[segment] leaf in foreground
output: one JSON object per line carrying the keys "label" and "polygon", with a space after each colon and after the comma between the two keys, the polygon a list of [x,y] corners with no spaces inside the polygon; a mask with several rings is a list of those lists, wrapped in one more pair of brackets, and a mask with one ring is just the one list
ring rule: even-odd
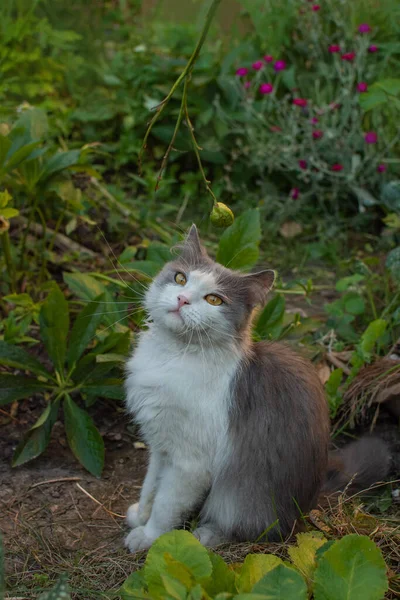
{"label": "leaf in foreground", "polygon": [[19,466],[30,460],[34,459],[42,453],[46,448],[50,440],[51,432],[54,424],[57,418],[59,407],[59,400],[47,405],[45,410],[30,430],[26,433],[21,441],[18,445],[13,455],[12,466]]}

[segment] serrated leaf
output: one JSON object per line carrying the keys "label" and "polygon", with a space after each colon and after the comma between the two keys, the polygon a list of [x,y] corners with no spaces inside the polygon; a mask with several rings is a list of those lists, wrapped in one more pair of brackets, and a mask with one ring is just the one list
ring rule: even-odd
{"label": "serrated leaf", "polygon": [[294,565],[307,580],[310,584],[316,567],[316,551],[326,543],[326,538],[321,534],[317,532],[312,532],[310,533],[300,533],[296,535],[297,544],[288,548],[288,553]]}
{"label": "serrated leaf", "polygon": [[102,302],[104,295],[102,294],[95,298],[95,300],[86,305],[77,317],[72,328],[69,341],[67,359],[68,365],[70,369],[80,358],[89,342],[93,339],[97,329],[103,319],[104,309]]}
{"label": "serrated leaf", "polygon": [[18,445],[13,455],[12,466],[19,466],[39,456],[46,448],[50,440],[51,432],[58,415],[59,405],[59,400],[48,405],[45,410],[34,425],[24,436]]}
{"label": "serrated leaf", "polygon": [[35,379],[23,376],[10,374],[0,374],[0,406],[4,405],[11,402],[25,398],[28,398],[34,394],[39,393],[43,393],[50,387],[40,382]]}
{"label": "serrated leaf", "polygon": [[237,580],[237,588],[239,592],[248,592],[252,591],[255,584],[260,581],[262,577],[279,565],[284,564],[281,558],[271,554],[248,554],[245,559],[239,576]]}
{"label": "serrated leaf", "polygon": [[0,340],[0,365],[10,366],[24,371],[26,370],[43,376],[47,378],[51,378],[50,374],[41,363],[27,352],[19,347]]}
{"label": "serrated leaf", "polygon": [[38,600],[72,600],[69,592],[69,587],[67,583],[67,575],[62,575],[54,587],[54,588],[49,591],[45,592],[38,597]]}
{"label": "serrated leaf", "polygon": [[217,255],[217,261],[227,267],[234,269],[247,269],[255,265],[258,259],[259,251],[258,247],[261,239],[260,217],[258,209],[251,209],[246,211],[240,216],[236,218],[233,224],[225,230],[220,239]]}
{"label": "serrated leaf", "polygon": [[51,291],[42,305],[39,316],[40,328],[40,334],[50,358],[55,368],[59,373],[63,372],[65,360],[67,335],[69,330],[69,320],[68,303],[60,289],[56,285]]}
{"label": "serrated leaf", "polygon": [[64,406],[65,428],[68,442],[72,451],[76,457],[87,470],[93,475],[97,477],[101,476],[104,463],[104,443],[101,436],[88,413],[84,410],[78,407],[76,403],[68,396],[64,399]]}
{"label": "serrated leaf", "polygon": [[281,330],[285,312],[285,299],[282,295],[278,294],[270,300],[263,310],[258,318],[256,325],[255,330],[260,337],[266,339],[273,339],[279,332]]}
{"label": "serrated leaf", "polygon": [[269,600],[307,600],[308,596],[306,583],[302,576],[297,571],[282,564],[280,564],[266,574],[252,589],[252,594],[261,594]]}
{"label": "serrated leaf", "polygon": [[209,595],[213,597],[220,593],[236,593],[237,589],[235,583],[235,574],[220,556],[210,551],[208,553],[212,566],[212,575],[208,578],[201,581],[202,586]]}
{"label": "serrated leaf", "polygon": [[151,547],[148,553],[144,569],[144,575],[148,588],[150,596],[156,599],[163,598],[164,590],[164,586],[162,580],[162,575],[168,572],[168,567],[164,557],[166,552],[174,559],[180,562],[189,570],[195,581],[198,581],[210,576],[212,571],[212,566],[207,551],[193,535],[186,531],[179,531],[175,530],[160,536]]}
{"label": "serrated leaf", "polygon": [[314,576],[314,600],[373,600],[382,600],[388,588],[388,583],[386,575],[386,566],[381,552],[370,538],[366,536],[351,534],[334,542],[331,547],[327,549],[319,560]]}

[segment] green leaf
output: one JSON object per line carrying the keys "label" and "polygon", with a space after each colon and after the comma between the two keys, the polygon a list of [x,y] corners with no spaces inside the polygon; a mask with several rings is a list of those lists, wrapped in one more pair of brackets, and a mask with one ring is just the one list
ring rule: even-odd
{"label": "green leaf", "polygon": [[29,160],[30,156],[37,147],[40,142],[33,142],[23,146],[14,152],[10,148],[9,155],[9,159],[6,163],[4,169],[5,172],[10,172],[15,168],[21,163],[26,160]]}
{"label": "green leaf", "polygon": [[45,410],[30,430],[25,435],[17,447],[13,455],[12,466],[19,466],[30,460],[34,459],[42,453],[46,448],[50,440],[51,432],[58,415],[59,405],[59,401],[47,405]]}
{"label": "green leaf", "polygon": [[357,273],[350,276],[344,277],[337,281],[336,286],[336,290],[340,292],[342,292],[346,291],[352,286],[356,285],[365,279],[365,275],[363,274]]}
{"label": "green leaf", "polygon": [[164,586],[165,591],[167,595],[175,600],[186,600],[187,594],[187,590],[185,586],[181,582],[174,578],[168,575],[161,575],[162,582]]}
{"label": "green leaf", "polygon": [[283,563],[282,559],[272,554],[249,554],[245,558],[241,572],[237,582],[237,589],[241,592],[248,592],[252,591],[255,584],[260,581],[263,576]]}
{"label": "green leaf", "polygon": [[210,551],[209,550],[208,555],[211,561],[212,567],[212,575],[208,578],[201,581],[202,586],[209,595],[213,597],[218,594],[224,592],[228,592],[233,594],[237,591],[235,583],[235,575],[234,573],[220,556]]}
{"label": "green leaf", "polygon": [[[280,564],[271,571],[266,574],[252,589],[252,594],[261,594],[269,600],[307,600],[308,596],[306,583],[302,576],[297,571],[282,564]],[[337,595],[336,600],[342,599],[342,597]]]}
{"label": "green leaf", "polygon": [[144,569],[144,575],[151,598],[163,598],[164,590],[164,586],[162,580],[162,575],[168,573],[168,566],[165,559],[166,552],[175,560],[180,562],[189,570],[196,582],[210,576],[212,571],[212,565],[206,549],[200,543],[193,535],[186,531],[179,531],[175,530],[160,536],[151,547],[148,553]]}
{"label": "green leaf", "polygon": [[381,336],[385,333],[387,325],[386,321],[382,319],[376,319],[370,323],[365,331],[361,337],[360,348],[363,353],[370,353]]}
{"label": "green leaf", "polygon": [[217,261],[227,267],[234,269],[248,269],[255,265],[258,259],[259,251],[258,247],[261,239],[260,217],[258,209],[251,209],[246,211],[240,216],[236,218],[233,224],[225,230],[220,239],[217,255]]}
{"label": "green leaf", "polygon": [[400,283],[400,245],[389,252],[387,256],[385,266],[389,271],[392,277],[396,282]]}
{"label": "green leaf", "polygon": [[365,303],[363,299],[360,295],[355,292],[348,292],[343,298],[344,307],[345,311],[352,315],[359,315],[365,313]]}
{"label": "green leaf", "polygon": [[311,583],[316,566],[316,551],[325,544],[327,540],[321,533],[315,532],[309,533],[300,533],[296,535],[297,544],[288,548],[288,553],[294,565],[307,580],[311,585]]}
{"label": "green leaf", "polygon": [[386,573],[386,566],[380,550],[376,546],[372,540],[365,536],[350,534],[335,542],[320,558],[314,577],[314,600],[374,600],[382,600],[388,588]]}
{"label": "green leaf", "polygon": [[0,373],[0,406],[1,406],[14,401],[29,397],[37,393],[43,393],[50,387],[34,379],[23,376],[10,374],[6,374]]}
{"label": "green leaf", "polygon": [[5,209],[0,209],[0,215],[5,218],[8,219],[10,219],[18,215],[19,215],[19,210],[12,208],[3,208]]}
{"label": "green leaf", "polygon": [[81,388],[81,391],[92,396],[94,396],[112,399],[121,400],[125,400],[125,394],[122,380],[104,380],[97,383],[89,383],[85,385]]}
{"label": "green leaf", "polygon": [[105,295],[101,294],[93,301],[86,305],[84,309],[80,312],[75,321],[71,331],[67,359],[68,365],[70,369],[80,358],[89,342],[93,339],[97,329],[103,319],[104,308],[102,301]]}
{"label": "green leaf", "polygon": [[263,310],[258,318],[255,329],[256,333],[262,338],[272,339],[278,335],[282,327],[285,311],[285,299],[283,295],[277,294],[274,298],[270,300]]}
{"label": "green leaf", "polygon": [[12,345],[0,340],[0,365],[10,366],[24,371],[27,370],[43,376],[47,378],[51,378],[50,374],[40,362],[20,347]]}
{"label": "green leaf", "polygon": [[51,291],[42,306],[39,315],[41,337],[55,368],[59,373],[63,372],[65,360],[66,348],[66,343],[69,327],[69,320],[68,303],[58,286],[55,286]]}
{"label": "green leaf", "polygon": [[80,298],[87,301],[92,301],[98,296],[106,292],[108,288],[104,284],[89,274],[83,273],[64,273],[63,276],[65,282],[73,293]]}
{"label": "green leaf", "polygon": [[93,475],[97,477],[101,476],[104,463],[104,443],[102,438],[91,418],[86,411],[78,407],[68,395],[64,401],[65,428],[68,442],[75,456],[88,471]]}
{"label": "green leaf", "polygon": [[122,600],[130,600],[133,598],[147,598],[149,597],[144,590],[145,590],[146,584],[143,573],[143,568],[139,571],[133,572],[125,581],[120,589],[118,593],[122,598]]}
{"label": "green leaf", "polygon": [[338,368],[331,372],[331,373],[328,380],[325,385],[326,390],[329,395],[335,395],[338,391],[342,378],[343,374],[343,370],[342,368]]}
{"label": "green leaf", "polygon": [[46,162],[42,171],[40,175],[40,181],[44,182],[48,179],[55,174],[68,168],[73,165],[77,164],[79,160],[80,156],[80,150],[71,150],[73,151],[59,152],[54,155]]}
{"label": "green leaf", "polygon": [[38,597],[38,600],[71,600],[71,597],[69,593],[69,587],[67,583],[67,575],[62,575],[56,584],[54,588],[49,591],[45,592]]}
{"label": "green leaf", "polygon": [[28,132],[31,139],[37,141],[44,138],[48,132],[49,129],[47,116],[45,111],[39,108],[33,108],[23,112],[14,125],[15,128],[24,128]]}

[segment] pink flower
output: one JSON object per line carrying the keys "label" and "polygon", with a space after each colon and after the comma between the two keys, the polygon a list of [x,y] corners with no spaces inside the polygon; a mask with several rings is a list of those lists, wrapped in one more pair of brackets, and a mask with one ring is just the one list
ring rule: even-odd
{"label": "pink flower", "polygon": [[368,49],[368,50],[370,53],[374,53],[378,51],[378,47],[375,45],[370,45]]}
{"label": "pink flower", "polygon": [[307,161],[303,159],[300,159],[298,162],[300,169],[305,170],[307,169]]}
{"label": "pink flower", "polygon": [[342,50],[341,49],[339,45],[330,45],[328,49],[329,52],[332,53],[338,53]]}
{"label": "pink flower", "polygon": [[307,100],[302,98],[294,98],[292,102],[294,105],[298,106],[303,107],[307,106]]}
{"label": "pink flower", "polygon": [[312,134],[313,139],[318,139],[322,138],[324,134],[322,130],[317,129],[313,131]]}
{"label": "pink flower", "polygon": [[236,74],[238,77],[242,77],[248,74],[248,69],[244,67],[242,67],[237,69]]}
{"label": "pink flower", "polygon": [[263,66],[263,62],[261,61],[257,61],[252,64],[252,68],[257,71],[261,69]]}
{"label": "pink flower", "polygon": [[316,117],[312,117],[310,120],[310,123],[315,124],[317,124],[319,121],[320,120]]}
{"label": "pink flower", "polygon": [[273,60],[273,56],[269,55],[265,55],[264,57],[264,61],[267,63],[271,63]]}
{"label": "pink flower", "polygon": [[377,171],[378,173],[382,173],[386,171],[387,170],[387,166],[384,164],[379,164],[377,167]]}
{"label": "pink flower", "polygon": [[273,89],[273,85],[269,83],[263,83],[265,84],[261,84],[259,88],[260,93],[264,95],[272,93],[274,88]]}
{"label": "pink flower", "polygon": [[285,61],[281,60],[279,60],[274,63],[274,70],[278,72],[279,71],[285,70],[286,66],[286,65]]}
{"label": "pink flower", "polygon": [[341,59],[349,62],[353,61],[356,55],[355,52],[351,52],[343,54],[342,53]]}
{"label": "pink flower", "polygon": [[312,10],[315,12],[319,11],[321,7],[319,6],[321,5],[316,5],[318,4],[312,6]]}
{"label": "pink flower", "polygon": [[368,88],[368,87],[367,83],[363,82],[359,82],[357,85],[357,90],[361,93],[367,92]]}
{"label": "pink flower", "polygon": [[246,81],[244,84],[244,88],[247,89],[249,89],[251,85],[251,82],[250,81]]}
{"label": "pink flower", "polygon": [[297,188],[293,188],[290,193],[290,195],[293,200],[297,200],[299,197],[299,189]]}
{"label": "pink flower", "polygon": [[331,170],[335,172],[338,172],[343,170],[343,165],[339,163],[336,163],[332,165]]}
{"label": "pink flower", "polygon": [[370,28],[369,24],[364,23],[359,25],[358,30],[361,33],[367,33],[371,31],[371,26]]}
{"label": "pink flower", "polygon": [[365,142],[369,144],[373,144],[377,143],[378,139],[378,137],[376,133],[371,131],[372,132],[367,132],[364,137]]}

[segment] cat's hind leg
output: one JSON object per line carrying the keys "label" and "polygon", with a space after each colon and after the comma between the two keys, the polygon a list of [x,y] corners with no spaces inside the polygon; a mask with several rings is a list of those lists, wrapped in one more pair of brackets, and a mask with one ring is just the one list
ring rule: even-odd
{"label": "cat's hind leg", "polygon": [[193,531],[193,534],[204,546],[213,547],[228,541],[223,534],[215,524],[211,522],[206,522],[208,523],[201,524],[198,528]]}

